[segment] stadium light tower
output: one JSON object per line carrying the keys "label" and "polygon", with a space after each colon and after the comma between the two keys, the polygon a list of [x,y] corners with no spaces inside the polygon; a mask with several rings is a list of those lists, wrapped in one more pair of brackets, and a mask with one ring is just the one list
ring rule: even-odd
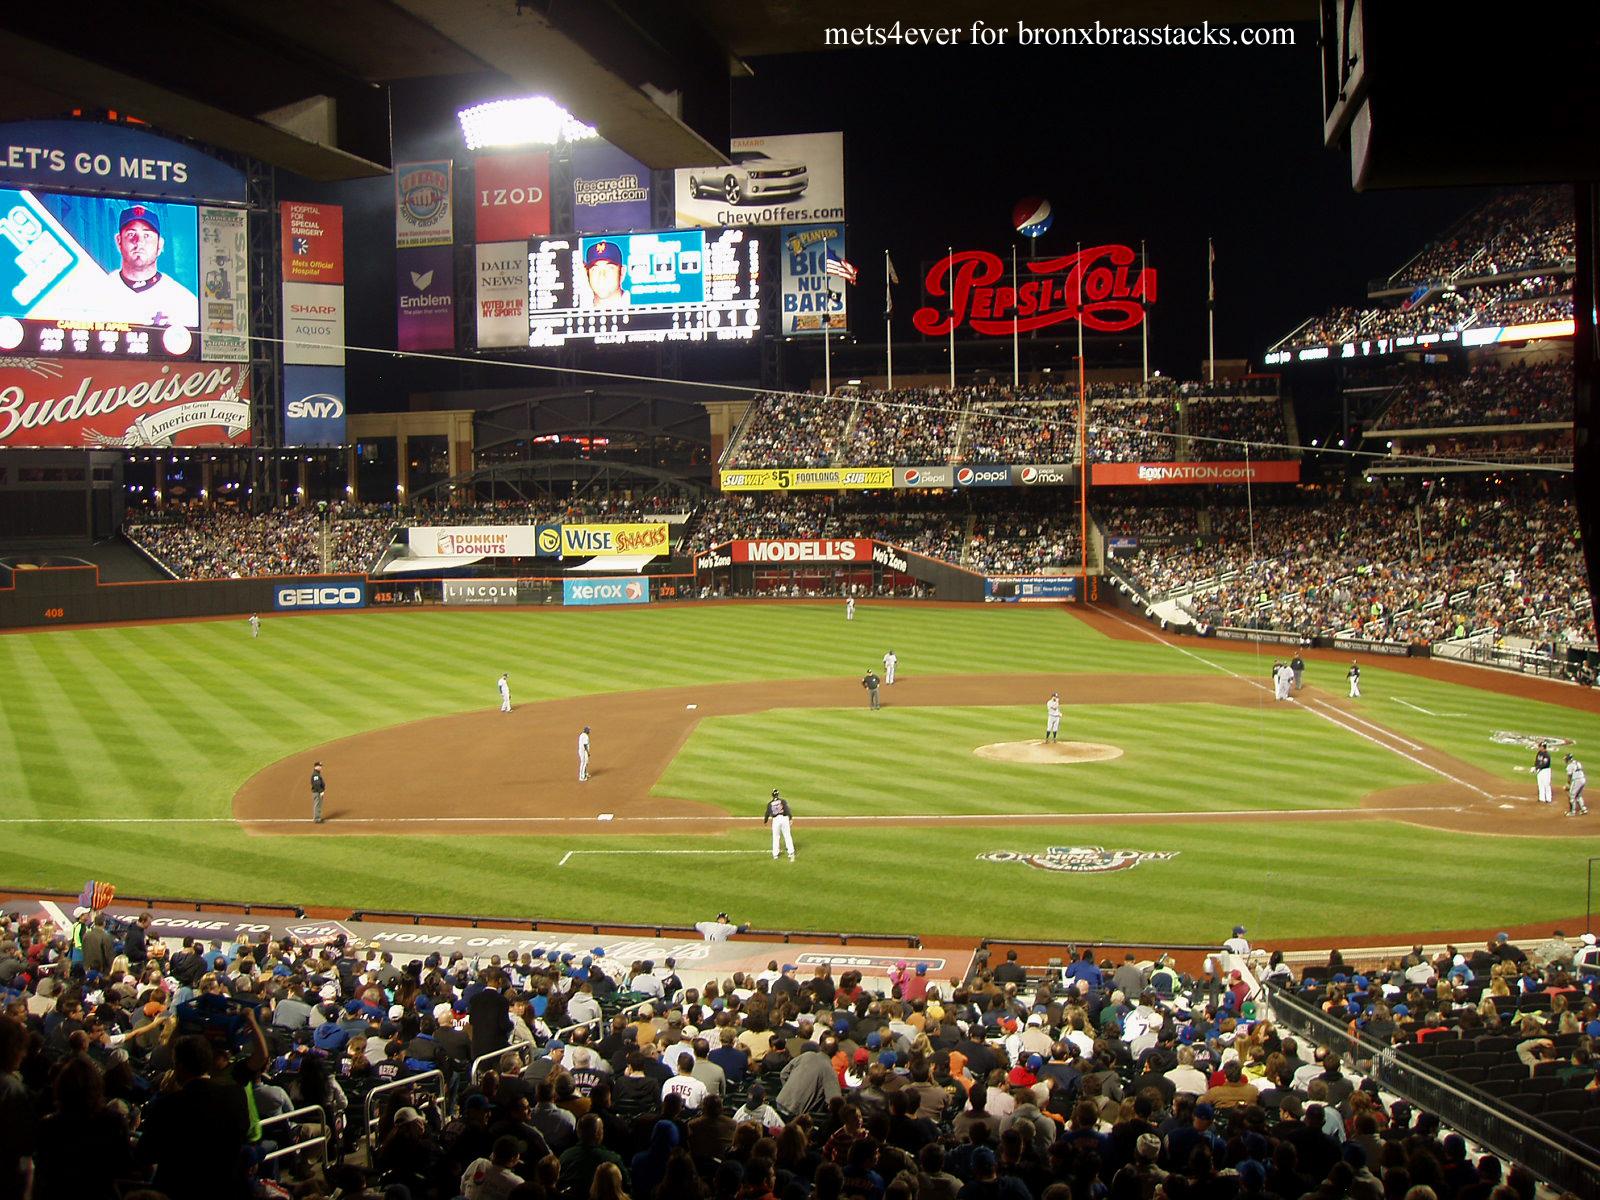
{"label": "stadium light tower", "polygon": [[467,149],[537,145],[552,145],[599,138],[598,131],[574,119],[564,108],[548,97],[536,96],[485,102],[457,111]]}

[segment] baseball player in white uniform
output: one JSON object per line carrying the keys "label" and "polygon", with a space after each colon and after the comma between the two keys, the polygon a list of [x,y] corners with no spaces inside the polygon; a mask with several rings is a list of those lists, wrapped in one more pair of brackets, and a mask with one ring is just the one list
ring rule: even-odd
{"label": "baseball player in white uniform", "polygon": [[498,689],[501,699],[500,712],[509,713],[512,709],[508,677],[508,673],[502,673],[498,681]]}
{"label": "baseball player in white uniform", "polygon": [[249,619],[250,630],[253,638],[258,638],[260,631],[260,619],[258,614],[252,614]]}
{"label": "baseball player in white uniform", "polygon": [[579,782],[587,781],[589,777],[588,770],[590,758],[590,727],[585,726],[579,735],[578,742]]}
{"label": "baseball player in white uniform", "polygon": [[846,617],[847,621],[853,621],[855,612],[855,601],[853,597],[849,597],[846,603]]}
{"label": "baseball player in white uniform", "polygon": [[773,789],[764,814],[764,824],[770,823],[772,832],[772,859],[777,860],[779,856],[780,838],[785,848],[790,862],[795,860],[795,852],[791,832],[791,810],[777,789]]}
{"label": "baseball player in white uniform", "polygon": [[883,660],[885,668],[885,685],[891,685],[895,684],[896,670],[898,659],[891,648],[885,655]]}
{"label": "baseball player in white uniform", "polygon": [[1349,682],[1349,698],[1360,698],[1360,669],[1358,664],[1353,661],[1347,675]]}
{"label": "baseball player in white uniform", "polygon": [[1061,717],[1061,705],[1058,693],[1053,692],[1046,705],[1046,727],[1045,742],[1057,742]]}

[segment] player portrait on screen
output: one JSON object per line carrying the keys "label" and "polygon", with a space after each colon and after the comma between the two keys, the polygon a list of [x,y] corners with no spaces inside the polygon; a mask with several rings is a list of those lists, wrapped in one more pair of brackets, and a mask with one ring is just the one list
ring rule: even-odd
{"label": "player portrait on screen", "polygon": [[627,275],[627,269],[618,242],[602,238],[592,243],[585,252],[583,258],[588,286],[584,307],[609,309],[624,308],[630,306],[630,296],[624,285]]}
{"label": "player portrait on screen", "polygon": [[160,271],[160,258],[166,244],[162,234],[160,215],[150,207],[136,203],[121,211],[116,242],[120,257],[118,265],[107,272],[107,319],[145,325],[198,327],[199,307],[197,296],[181,283]]}

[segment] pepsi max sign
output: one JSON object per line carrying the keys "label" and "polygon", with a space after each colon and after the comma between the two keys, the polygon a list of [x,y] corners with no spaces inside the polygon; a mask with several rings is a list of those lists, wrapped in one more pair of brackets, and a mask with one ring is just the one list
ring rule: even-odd
{"label": "pepsi max sign", "polygon": [[365,580],[347,580],[313,585],[285,586],[275,587],[273,593],[274,609],[281,611],[296,611],[362,608],[367,604]]}
{"label": "pepsi max sign", "polygon": [[1003,465],[964,465],[956,468],[954,475],[955,483],[962,487],[1000,487],[1009,486],[1011,482],[1011,469]]}
{"label": "pepsi max sign", "polygon": [[636,604],[649,603],[649,582],[648,578],[583,580],[563,579],[563,604],[571,606],[582,606]]}
{"label": "pepsi max sign", "polygon": [[1074,482],[1075,476],[1074,468],[1068,465],[1050,464],[1028,464],[1010,468],[1013,483],[1020,486],[1062,486]]}

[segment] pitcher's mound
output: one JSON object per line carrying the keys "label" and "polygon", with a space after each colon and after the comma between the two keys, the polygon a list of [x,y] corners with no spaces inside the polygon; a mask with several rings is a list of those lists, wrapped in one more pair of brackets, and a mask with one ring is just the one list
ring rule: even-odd
{"label": "pitcher's mound", "polygon": [[974,754],[988,759],[1016,763],[1058,765],[1112,760],[1121,757],[1124,752],[1121,748],[1106,744],[1070,741],[1045,742],[1038,740],[994,743],[975,748]]}

